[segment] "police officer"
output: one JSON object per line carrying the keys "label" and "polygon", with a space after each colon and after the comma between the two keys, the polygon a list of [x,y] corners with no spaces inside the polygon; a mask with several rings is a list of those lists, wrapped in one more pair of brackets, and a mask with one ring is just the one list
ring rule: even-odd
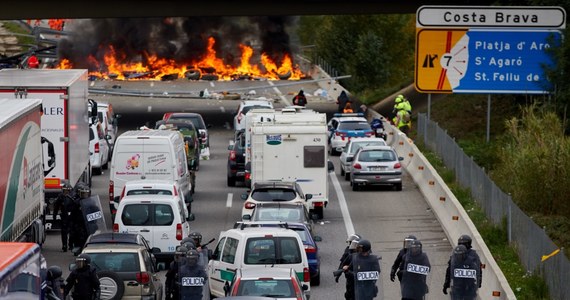
{"label": "police officer", "polygon": [[82,300],[95,299],[100,299],[100,283],[96,273],[96,269],[90,265],[91,260],[88,254],[81,254],[76,257],[76,265],[67,278],[64,290],[64,300],[73,288],[72,299]]}
{"label": "police officer", "polygon": [[52,266],[47,269],[46,276],[46,282],[45,299],[63,299],[61,288],[62,288],[62,283],[63,279],[61,278],[63,273],[61,268],[58,266]]}
{"label": "police officer", "polygon": [[450,286],[451,282],[451,299],[456,300],[475,300],[477,295],[477,290],[479,286],[477,282],[479,267],[475,257],[469,254],[468,248],[463,245],[457,245],[454,250],[450,260],[450,264],[446,273],[446,280],[443,289],[443,293],[447,295],[447,290]]}
{"label": "police officer", "polygon": [[186,263],[180,267],[178,284],[180,288],[180,300],[201,300],[203,295],[203,288],[207,280],[207,272],[198,264],[199,256],[198,252],[195,250],[189,250],[186,255]]}
{"label": "police officer", "polygon": [[65,252],[69,249],[71,250],[73,248],[71,242],[68,238],[70,226],[70,212],[74,205],[74,199],[72,193],[72,188],[69,183],[65,183],[62,187],[62,193],[60,193],[54,203],[53,214],[53,220],[55,221],[58,214],[61,210],[60,217],[60,224],[61,230],[60,230],[62,246],[62,251]]}
{"label": "police officer", "polygon": [[396,275],[398,276],[398,280],[401,281],[402,277],[402,273],[404,270],[404,262],[403,260],[410,245],[412,241],[416,240],[417,238],[413,235],[409,235],[404,239],[403,243],[403,247],[399,252],[392,266],[390,275],[390,279],[393,283],[395,280]]}
{"label": "police officer", "polygon": [[[473,268],[475,272],[476,278],[476,287],[479,288],[481,287],[482,279],[482,274],[481,263],[480,259],[478,255],[474,249],[472,249],[472,240],[470,236],[466,234],[459,236],[458,242],[458,246],[461,245],[465,247],[466,251],[465,255],[470,263],[473,262],[474,266]],[[452,269],[452,260],[455,254],[455,248],[448,262],[448,266],[446,272],[446,277],[443,288],[444,294],[447,294],[447,290],[450,286],[450,282],[453,274]],[[463,299],[463,298],[456,298],[459,299]],[[467,299],[471,298],[464,298]]]}
{"label": "police officer", "polygon": [[88,198],[90,192],[88,187],[80,183],[77,188],[78,192],[74,199],[73,203],[71,206],[69,214],[69,235],[70,243],[73,247],[72,250],[75,255],[80,253],[86,241],[88,236],[85,219],[82,211],[80,203],[82,199]]}
{"label": "police officer", "polygon": [[369,300],[375,298],[378,294],[379,291],[376,283],[380,278],[380,269],[379,258],[376,256],[371,254],[371,242],[365,239],[361,239],[358,243],[357,248],[357,254],[353,254],[353,257],[350,266],[343,267],[350,275],[354,276],[355,286],[355,300]]}
{"label": "police officer", "polygon": [[195,249],[199,254],[200,258],[198,263],[202,266],[206,266],[208,263],[209,258],[210,260],[210,255],[209,250],[206,245],[202,245],[201,243],[202,239],[202,236],[200,232],[195,231],[195,232],[190,233],[189,237],[191,238],[194,243],[195,247]]}
{"label": "police officer", "polygon": [[[344,274],[346,279],[345,291],[344,295],[346,300],[350,300],[354,299],[354,276],[349,275],[348,273],[344,271],[344,267],[350,265],[352,254],[356,252],[358,242],[361,238],[361,236],[357,234],[350,234],[346,241],[348,245],[345,248],[343,254],[340,259],[340,263],[338,269],[343,269]],[[338,282],[340,275],[335,277],[335,281]]]}
{"label": "police officer", "polygon": [[402,300],[420,300],[424,299],[425,295],[428,291],[426,280],[431,268],[429,260],[426,254],[422,250],[422,243],[417,239],[410,242],[409,250],[407,250],[403,260],[403,270],[400,283],[401,287]]}
{"label": "police officer", "polygon": [[166,300],[177,300],[180,298],[179,291],[177,283],[180,268],[186,263],[186,255],[189,249],[184,246],[177,246],[174,256],[174,260],[170,263],[169,268],[165,276],[166,278],[165,284]]}

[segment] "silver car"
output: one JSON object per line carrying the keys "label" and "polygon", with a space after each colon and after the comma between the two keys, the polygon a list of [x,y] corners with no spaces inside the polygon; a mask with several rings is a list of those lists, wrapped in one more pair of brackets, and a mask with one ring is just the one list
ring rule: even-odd
{"label": "silver car", "polygon": [[340,159],[340,175],[345,177],[345,180],[349,180],[352,169],[352,163],[347,160],[349,157],[353,157],[357,150],[362,147],[367,146],[385,146],[387,145],[384,139],[380,138],[370,137],[357,137],[359,138],[354,138],[348,141],[347,145],[336,150],[341,152],[339,159]]}
{"label": "silver car", "polygon": [[353,191],[357,191],[362,187],[368,185],[391,185],[398,191],[402,191],[402,166],[400,162],[404,157],[399,157],[393,148],[388,146],[366,146],[359,149],[356,153],[353,158],[347,159],[352,162],[352,167],[351,184]]}

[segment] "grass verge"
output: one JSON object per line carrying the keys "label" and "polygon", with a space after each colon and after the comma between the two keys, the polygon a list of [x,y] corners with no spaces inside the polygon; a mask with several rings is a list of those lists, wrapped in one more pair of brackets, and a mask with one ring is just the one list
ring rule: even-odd
{"label": "grass verge", "polygon": [[454,179],[454,173],[445,167],[442,160],[434,153],[430,151],[419,141],[415,143],[421,151],[437,171],[464,208],[475,225],[502,271],[518,299],[523,300],[542,300],[550,299],[547,285],[541,277],[535,274],[529,274],[520,261],[515,247],[511,246],[508,242],[506,227],[506,220],[500,225],[496,225],[487,219],[485,214],[471,196],[469,189],[461,187]]}

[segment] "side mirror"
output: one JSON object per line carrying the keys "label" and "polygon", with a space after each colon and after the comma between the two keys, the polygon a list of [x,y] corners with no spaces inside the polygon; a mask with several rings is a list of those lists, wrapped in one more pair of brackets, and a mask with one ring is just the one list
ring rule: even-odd
{"label": "side mirror", "polygon": [[316,236],[318,235],[314,236],[313,237],[314,241],[317,242],[321,242],[322,241],[322,237],[320,236]]}
{"label": "side mirror", "polygon": [[151,249],[151,253],[154,254],[160,253],[161,252],[160,248],[156,247],[152,247]]}
{"label": "side mirror", "polygon": [[187,218],[187,221],[190,222],[195,220],[195,218],[194,214],[190,213]]}
{"label": "side mirror", "polygon": [[403,161],[404,159],[404,157],[398,157],[398,158],[399,161]]}
{"label": "side mirror", "polygon": [[311,199],[312,199],[313,195],[311,194],[305,194],[305,200],[307,201]]}
{"label": "side mirror", "polygon": [[352,156],[348,157],[346,159],[347,162],[351,162],[354,161],[354,157]]}
{"label": "side mirror", "polygon": [[233,150],[233,144],[230,143],[230,146],[229,144],[227,150]]}
{"label": "side mirror", "polygon": [[166,270],[166,264],[163,262],[161,262],[157,264],[157,268],[159,272],[160,271]]}
{"label": "side mirror", "polygon": [[327,163],[328,172],[334,172],[335,168],[333,162],[329,160]]}
{"label": "side mirror", "polygon": [[240,197],[242,200],[246,200],[248,198],[248,194],[246,193],[244,193],[240,195]]}
{"label": "side mirror", "polygon": [[112,136],[108,134],[105,136],[106,141],[107,140],[112,140]]}
{"label": "side mirror", "polygon": [[246,221],[250,221],[251,219],[251,215],[247,214],[242,216],[242,220]]}
{"label": "side mirror", "polygon": [[308,285],[304,284],[302,286],[302,290],[305,291],[309,289]]}

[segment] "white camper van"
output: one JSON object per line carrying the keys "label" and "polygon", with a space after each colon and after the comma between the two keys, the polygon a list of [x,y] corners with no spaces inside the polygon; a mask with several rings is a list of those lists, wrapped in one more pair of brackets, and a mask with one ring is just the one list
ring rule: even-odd
{"label": "white camper van", "polygon": [[135,131],[128,131],[119,136],[115,142],[110,173],[109,195],[110,205],[110,209],[113,215],[117,210],[120,196],[124,186],[127,181],[135,180],[158,179],[171,180],[176,182],[183,192],[186,199],[190,199],[191,195],[190,171],[188,169],[183,137],[180,132],[167,130],[139,130]]}
{"label": "white camper van", "polygon": [[284,109],[275,113],[270,117],[264,114],[264,121],[253,122],[250,134],[251,151],[250,158],[251,183],[276,180],[289,181],[297,181],[305,194],[311,194],[312,198],[308,200],[310,210],[323,219],[324,209],[328,203],[328,169],[326,114],[308,110],[299,112],[294,109]]}

